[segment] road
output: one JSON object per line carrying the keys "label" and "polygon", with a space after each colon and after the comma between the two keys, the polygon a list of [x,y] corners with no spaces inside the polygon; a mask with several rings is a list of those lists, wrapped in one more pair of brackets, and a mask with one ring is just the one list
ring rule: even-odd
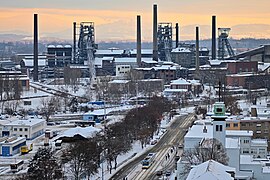
{"label": "road", "polygon": [[[138,180],[145,179],[154,179],[157,170],[160,170],[160,168],[165,168],[172,166],[170,165],[174,163],[175,162],[171,161],[166,162],[166,156],[171,150],[173,146],[178,148],[178,144],[182,141],[187,129],[192,123],[194,119],[194,114],[188,114],[190,115],[183,116],[179,116],[171,125],[167,130],[167,132],[159,141],[154,147],[135,159],[117,171],[110,179],[113,180],[117,180],[122,179],[126,177],[128,177],[128,179]],[[155,162],[154,162],[149,169],[145,170],[137,167],[141,167],[140,163],[146,156],[146,155],[151,152],[157,153],[156,154]]]}

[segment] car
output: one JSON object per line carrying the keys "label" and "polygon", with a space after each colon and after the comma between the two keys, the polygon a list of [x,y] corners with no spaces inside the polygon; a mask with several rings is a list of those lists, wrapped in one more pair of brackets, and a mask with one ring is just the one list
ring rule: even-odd
{"label": "car", "polygon": [[171,171],[166,171],[165,176],[168,176],[166,177],[171,176]]}
{"label": "car", "polygon": [[161,176],[163,173],[163,171],[161,170],[159,171],[157,171],[156,174],[157,176]]}
{"label": "car", "polygon": [[175,155],[175,161],[177,162],[180,158],[181,157],[177,155],[176,157]]}
{"label": "car", "polygon": [[181,150],[184,146],[181,142],[178,146],[178,148],[181,148]]}
{"label": "car", "polygon": [[157,142],[157,140],[153,140],[149,143],[152,145],[155,145]]}

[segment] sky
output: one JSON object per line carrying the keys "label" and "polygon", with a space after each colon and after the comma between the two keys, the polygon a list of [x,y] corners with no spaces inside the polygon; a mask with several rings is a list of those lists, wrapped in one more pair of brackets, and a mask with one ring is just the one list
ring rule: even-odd
{"label": "sky", "polygon": [[142,41],[152,41],[152,9],[153,4],[158,4],[158,22],[180,23],[180,39],[185,40],[195,39],[195,26],[200,26],[200,39],[207,39],[211,37],[210,31],[211,27],[211,15],[217,15],[217,27],[227,27],[231,28],[230,36],[234,38],[270,38],[270,0],[222,0],[154,0],[138,0],[134,1],[130,0],[48,0],[44,1],[40,0],[0,0],[0,33],[11,33],[32,35],[33,27],[33,13],[39,13],[39,37],[55,37],[65,39],[72,39],[72,26],[73,22],[95,22],[95,31],[96,41],[135,41],[136,37],[136,16],[141,14],[142,28]]}

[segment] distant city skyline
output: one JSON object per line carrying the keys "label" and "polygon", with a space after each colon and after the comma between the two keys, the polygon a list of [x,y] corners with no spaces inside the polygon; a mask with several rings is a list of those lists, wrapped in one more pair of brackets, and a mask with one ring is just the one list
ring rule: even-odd
{"label": "distant city skyline", "polygon": [[134,41],[136,37],[136,16],[141,14],[142,22],[142,41],[152,41],[152,4],[158,4],[158,22],[170,22],[174,24],[177,22],[180,24],[180,39],[185,40],[191,40],[195,39],[195,26],[199,26],[201,31],[200,38],[207,39],[211,37],[210,31],[211,25],[211,15],[217,15],[217,27],[228,27],[232,28],[231,37],[236,39],[243,38],[270,38],[270,13],[269,9],[270,2],[267,0],[261,0],[257,2],[253,0],[240,1],[230,0],[223,1],[215,0],[206,0],[202,1],[196,0],[183,1],[177,0],[164,1],[160,0],[135,1],[117,0],[110,1],[106,0],[48,0],[44,1],[30,0],[18,0],[2,1],[0,7],[0,33],[21,33],[31,36],[33,29],[33,13],[39,13],[39,29],[40,37],[55,37],[69,40],[72,39],[72,22],[90,21],[95,23],[97,41]]}

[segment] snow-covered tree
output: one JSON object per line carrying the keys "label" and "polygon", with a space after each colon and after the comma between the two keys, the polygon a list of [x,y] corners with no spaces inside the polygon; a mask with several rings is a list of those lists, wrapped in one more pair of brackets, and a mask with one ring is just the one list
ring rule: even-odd
{"label": "snow-covered tree", "polygon": [[30,162],[28,171],[27,176],[28,176],[27,179],[32,180],[52,180],[61,179],[62,176],[61,167],[57,161],[56,157],[54,157],[51,148],[39,148],[37,152],[34,156],[32,160]]}

